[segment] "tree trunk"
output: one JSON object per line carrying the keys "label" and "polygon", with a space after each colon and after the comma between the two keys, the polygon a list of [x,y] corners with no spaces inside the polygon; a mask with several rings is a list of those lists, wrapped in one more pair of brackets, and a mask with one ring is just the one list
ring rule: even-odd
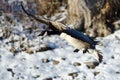
{"label": "tree trunk", "polygon": [[[99,37],[101,33],[99,33],[98,29],[101,27],[97,28],[99,27],[95,28],[97,27],[94,28],[93,26],[95,25],[96,26],[99,26],[96,24],[93,24],[97,22],[97,23],[100,22],[100,25],[102,20],[96,21],[96,18],[94,21],[96,22],[92,22],[94,16],[100,13],[100,11],[103,7],[105,3],[105,0],[104,1],[102,0],[68,0],[68,15],[66,20],[65,23],[70,26],[70,27],[81,31],[85,31],[88,35],[93,36],[97,36],[95,35],[98,34],[99,34]],[[105,35],[110,33],[106,30],[108,29],[104,29],[106,33],[104,33]],[[102,27],[104,24],[105,23],[102,23]],[[95,33],[97,32],[96,31],[98,32],[97,33]]]}
{"label": "tree trunk", "polygon": [[116,29],[113,24],[113,23],[115,19],[120,17],[120,7],[119,9],[120,1],[118,0],[68,0],[68,10],[67,8],[68,12],[68,15],[66,20],[65,23],[70,26],[70,27],[78,30],[83,31],[90,36],[94,36],[92,37],[99,36],[106,36],[111,33],[115,31],[113,30],[117,30]]}
{"label": "tree trunk", "polygon": [[[90,36],[96,37],[97,36],[106,36],[111,33],[115,31],[113,30],[117,30],[116,29],[113,24],[114,21],[120,17],[120,10],[119,6],[120,4],[120,0],[65,0],[66,2],[67,6],[67,18],[63,21],[64,23],[65,24],[74,29],[85,32],[87,34]],[[47,14],[49,16],[53,16],[54,14],[54,13],[58,12],[58,10],[61,5],[64,1],[64,0],[49,0],[50,1],[43,0],[39,0],[39,2],[41,6],[39,7],[41,11],[40,13],[44,12],[44,14]],[[46,4],[43,4],[44,3]],[[45,12],[46,11],[48,12]]]}

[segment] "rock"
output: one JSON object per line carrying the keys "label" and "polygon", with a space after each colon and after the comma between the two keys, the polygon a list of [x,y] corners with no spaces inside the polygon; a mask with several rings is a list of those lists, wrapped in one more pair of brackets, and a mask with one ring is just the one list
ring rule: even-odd
{"label": "rock", "polygon": [[72,76],[73,79],[76,79],[74,78],[78,76],[78,73],[76,72],[72,72],[74,73],[70,73],[67,75]]}
{"label": "rock", "polygon": [[35,53],[34,52],[34,51],[27,47],[26,49],[25,47],[25,52],[31,54]]}
{"label": "rock", "polygon": [[11,72],[12,76],[13,78],[15,73],[14,74],[13,69],[9,68],[6,69],[8,70],[6,71]]}
{"label": "rock", "polygon": [[62,60],[66,60],[66,58],[61,58]]}
{"label": "rock", "polygon": [[98,75],[100,72],[99,71],[95,71],[94,74],[94,76]]}
{"label": "rock", "polygon": [[40,76],[41,75],[38,75],[34,76],[34,78],[39,78]]}
{"label": "rock", "polygon": [[100,64],[97,62],[85,62],[86,66],[89,68],[93,69]]}
{"label": "rock", "polygon": [[55,60],[53,60],[53,64],[56,65],[60,63],[59,61]]}
{"label": "rock", "polygon": [[73,65],[76,66],[81,66],[81,63],[77,62],[74,62]]}
{"label": "rock", "polygon": [[42,63],[47,63],[51,61],[47,59],[42,59]]}
{"label": "rock", "polygon": [[45,80],[54,80],[51,78],[44,78],[46,79],[42,79]]}
{"label": "rock", "polygon": [[46,51],[54,49],[48,46],[44,46],[46,47],[42,47],[38,50],[35,52],[41,52]]}
{"label": "rock", "polygon": [[117,71],[116,74],[120,74],[120,71]]}

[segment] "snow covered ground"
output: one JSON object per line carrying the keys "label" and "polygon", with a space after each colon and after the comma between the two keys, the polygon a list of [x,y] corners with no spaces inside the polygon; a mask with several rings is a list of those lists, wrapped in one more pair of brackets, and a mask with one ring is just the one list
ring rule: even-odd
{"label": "snow covered ground", "polygon": [[[97,60],[93,57],[92,53],[87,53],[83,54],[82,50],[77,53],[72,51],[75,49],[66,42],[57,35],[48,36],[44,35],[45,36],[39,36],[41,30],[37,27],[38,28],[32,28],[32,32],[30,27],[29,27],[19,23],[15,25],[11,25],[7,23],[1,21],[0,28],[0,76],[0,80],[120,80],[120,34],[120,30],[116,31],[115,33],[103,38],[99,38],[96,40],[100,40],[100,44],[96,45],[96,49],[101,51],[103,57],[103,61],[101,63],[97,63]],[[49,47],[44,51],[43,52],[41,48],[46,48],[44,47]],[[94,63],[95,65],[91,64]],[[42,25],[43,27],[42,23],[40,26]]]}

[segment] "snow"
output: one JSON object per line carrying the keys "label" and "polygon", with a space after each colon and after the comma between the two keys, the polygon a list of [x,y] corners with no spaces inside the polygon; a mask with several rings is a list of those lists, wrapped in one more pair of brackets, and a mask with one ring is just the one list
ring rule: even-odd
{"label": "snow", "polygon": [[[115,33],[103,38],[96,39],[100,41],[100,44],[96,45],[97,50],[100,50],[103,56],[103,60],[99,65],[94,68],[88,68],[85,62],[92,62],[97,60],[89,53],[83,54],[82,50],[77,53],[73,52],[74,48],[67,43],[67,42],[62,39],[57,35],[49,36],[44,36],[44,39],[41,38],[41,36],[35,36],[36,37],[29,40],[30,45],[34,45],[32,49],[36,49],[45,44],[55,49],[39,52],[33,52],[36,54],[29,54],[24,51],[19,52],[15,55],[11,52],[9,50],[12,46],[11,47],[12,44],[10,43],[6,44],[7,41],[8,43],[11,39],[11,37],[13,35],[14,36],[14,40],[19,40],[14,44],[15,48],[20,46],[18,45],[19,41],[20,36],[23,36],[25,39],[21,42],[26,46],[28,42],[26,36],[28,36],[28,39],[31,35],[33,38],[33,35],[28,32],[23,31],[24,29],[22,26],[22,24],[18,24],[20,25],[14,26],[13,32],[12,34],[10,37],[2,40],[0,40],[0,80],[40,80],[44,79],[63,80],[107,80],[120,80],[120,35],[120,30],[116,31]],[[80,65],[75,66],[74,63],[80,63]],[[75,77],[70,76],[72,75],[73,72]],[[99,73],[97,74],[95,76],[95,73]],[[2,37],[2,32],[1,35]]]}

